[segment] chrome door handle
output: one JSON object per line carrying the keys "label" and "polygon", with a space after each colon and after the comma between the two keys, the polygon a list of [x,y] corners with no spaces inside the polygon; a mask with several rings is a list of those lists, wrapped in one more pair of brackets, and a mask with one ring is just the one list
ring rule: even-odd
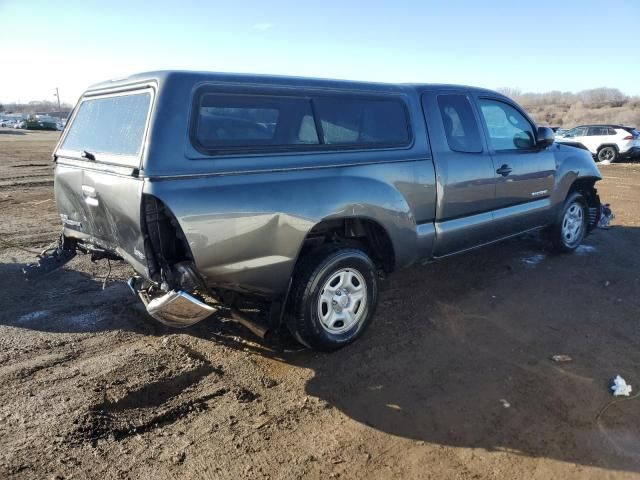
{"label": "chrome door handle", "polygon": [[501,174],[499,175],[505,176],[509,175],[512,171],[512,170],[507,164],[503,164],[500,168],[496,170],[496,173]]}

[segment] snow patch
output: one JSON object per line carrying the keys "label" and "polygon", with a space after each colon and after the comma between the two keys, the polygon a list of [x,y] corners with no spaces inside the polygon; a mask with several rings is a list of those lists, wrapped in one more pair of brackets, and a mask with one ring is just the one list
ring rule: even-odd
{"label": "snow patch", "polygon": [[577,247],[575,251],[577,254],[584,255],[596,252],[597,251],[596,247],[589,245],[582,244]]}
{"label": "snow patch", "polygon": [[32,321],[48,317],[50,313],[51,312],[44,310],[40,310],[42,311],[37,311],[31,312],[22,316],[18,318],[17,323],[23,323]]}
{"label": "snow patch", "polygon": [[98,324],[105,316],[100,312],[90,311],[64,318],[63,322],[67,324],[83,330],[90,330]]}
{"label": "snow patch", "polygon": [[520,260],[527,265],[532,265],[532,266],[540,264],[546,257],[546,255],[542,254],[537,254],[529,257],[525,257]]}

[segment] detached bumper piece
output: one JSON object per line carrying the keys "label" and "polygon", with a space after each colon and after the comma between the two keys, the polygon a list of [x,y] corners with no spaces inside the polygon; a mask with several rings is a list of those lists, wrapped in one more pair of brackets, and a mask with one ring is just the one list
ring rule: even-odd
{"label": "detached bumper piece", "polygon": [[216,312],[215,308],[199,300],[186,292],[173,290],[159,297],[154,298],[150,300],[142,292],[138,292],[146,306],[148,312],[153,318],[170,327],[183,328],[193,325],[203,320]]}
{"label": "detached bumper piece", "polygon": [[597,224],[598,228],[605,229],[609,229],[611,221],[615,218],[615,216],[612,211],[609,204],[603,204],[600,209],[600,217]]}
{"label": "detached bumper piece", "polygon": [[62,267],[76,256],[76,248],[75,243],[63,236],[62,236],[57,247],[43,251],[38,257],[37,263],[26,265],[23,269],[23,273],[27,281],[34,281]]}
{"label": "detached bumper piece", "polygon": [[[178,328],[185,328],[201,321],[219,311],[219,307],[214,307],[203,302],[183,290],[173,290],[160,296],[150,295],[150,290],[144,279],[137,277],[131,277],[127,283],[132,293],[140,298],[145,305],[150,316],[167,326]],[[248,318],[235,308],[229,308],[231,315],[230,320],[243,326],[260,338],[265,339],[269,332],[269,328]]]}

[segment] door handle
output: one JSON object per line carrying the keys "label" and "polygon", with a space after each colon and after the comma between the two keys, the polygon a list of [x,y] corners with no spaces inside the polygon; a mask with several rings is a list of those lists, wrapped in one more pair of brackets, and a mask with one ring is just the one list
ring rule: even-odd
{"label": "door handle", "polygon": [[496,173],[501,174],[499,175],[505,176],[509,175],[512,171],[512,169],[507,164],[503,164],[500,168],[496,170]]}

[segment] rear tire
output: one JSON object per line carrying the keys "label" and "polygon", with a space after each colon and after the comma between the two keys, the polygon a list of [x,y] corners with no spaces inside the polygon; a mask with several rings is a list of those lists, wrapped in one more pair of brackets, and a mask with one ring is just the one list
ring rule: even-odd
{"label": "rear tire", "polygon": [[378,279],[376,267],[370,258],[360,249],[334,246],[325,246],[303,258],[294,276],[290,307],[287,323],[290,331],[299,342],[312,349],[322,351],[333,351],[352,343],[362,334],[373,318],[378,300]]}
{"label": "rear tire", "polygon": [[580,244],[584,238],[587,232],[588,222],[588,214],[587,203],[584,196],[578,192],[572,192],[567,197],[555,223],[549,228],[550,239],[552,243],[553,250],[559,253],[569,253],[574,251]]}
{"label": "rear tire", "polygon": [[606,165],[615,162],[618,158],[618,153],[615,148],[611,146],[607,146],[600,149],[597,154],[597,158],[599,163]]}

